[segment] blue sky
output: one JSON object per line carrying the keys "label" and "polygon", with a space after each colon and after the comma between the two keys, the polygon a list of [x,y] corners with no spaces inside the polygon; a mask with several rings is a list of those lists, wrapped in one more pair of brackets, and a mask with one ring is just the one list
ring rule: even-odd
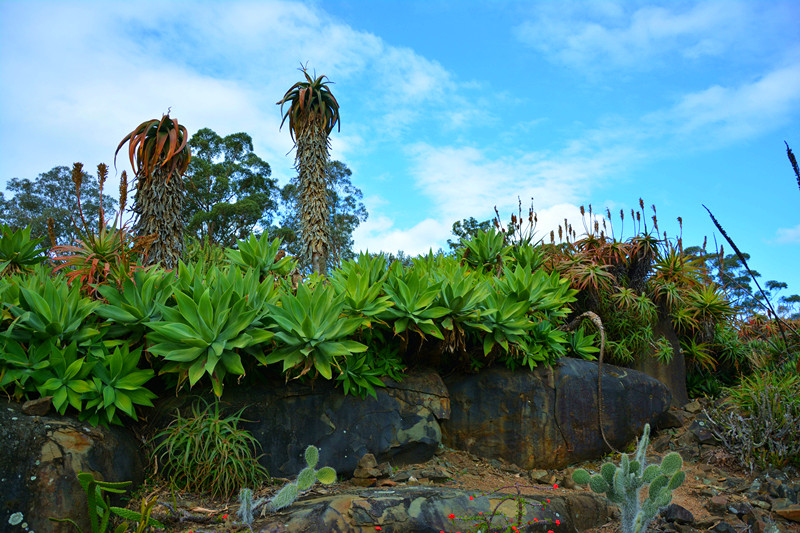
{"label": "blue sky", "polygon": [[256,153],[269,162],[281,184],[293,176],[292,143],[275,102],[302,76],[297,69],[301,62],[335,82],[331,87],[341,106],[341,131],[332,134],[332,157],[349,165],[371,217],[355,233],[357,248],[414,253],[445,247],[453,222],[466,217],[491,218],[495,205],[506,218],[521,198],[524,206],[532,199],[539,216],[538,234],[544,236],[565,217],[581,229],[578,206],[592,204],[595,211],[629,212],[641,199],[657,207],[660,228],[672,236],[678,232],[677,217],[683,217],[685,245],[722,241],[701,204],[708,206],[764,278],[789,282],[788,294],[800,292],[800,193],[785,154],[784,140],[800,155],[800,5],[796,1],[644,2],[379,1],[271,2],[53,2],[0,0],[0,183],[12,177],[31,178],[58,165],[110,163],[119,140],[141,122],[168,111],[192,132],[206,126],[223,135],[243,131],[253,136]]}

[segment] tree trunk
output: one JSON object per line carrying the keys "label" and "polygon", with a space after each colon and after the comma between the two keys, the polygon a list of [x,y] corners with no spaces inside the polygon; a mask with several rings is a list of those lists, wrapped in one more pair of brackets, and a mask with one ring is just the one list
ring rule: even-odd
{"label": "tree trunk", "polygon": [[328,201],[325,172],[329,157],[328,150],[329,142],[324,130],[323,118],[312,109],[302,123],[297,138],[296,168],[299,176],[299,215],[303,252],[314,272],[323,275],[327,272],[327,260],[330,248],[328,221],[330,216]]}
{"label": "tree trunk", "polygon": [[133,229],[137,237],[152,236],[153,241],[148,248],[145,257],[145,265],[159,264],[166,269],[175,269],[183,254],[184,245],[183,234],[184,224],[182,215],[185,191],[181,176],[174,174],[170,177],[165,170],[160,169],[152,174],[150,181],[139,178],[133,208],[136,218]]}

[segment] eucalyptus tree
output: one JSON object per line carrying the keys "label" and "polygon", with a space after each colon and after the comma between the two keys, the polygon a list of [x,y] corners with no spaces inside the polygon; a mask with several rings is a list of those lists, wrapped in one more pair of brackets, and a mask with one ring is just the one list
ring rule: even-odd
{"label": "eucalyptus tree", "polygon": [[280,127],[289,119],[290,134],[296,146],[296,158],[295,162],[299,183],[299,217],[303,252],[315,272],[323,275],[326,271],[326,262],[331,250],[330,232],[328,226],[330,211],[326,182],[326,170],[329,159],[329,135],[339,123],[339,104],[328,87],[330,83],[324,75],[312,79],[305,67],[301,67],[306,80],[295,83],[277,104],[283,109],[284,104],[290,105],[283,117]]}
{"label": "eucalyptus tree", "polygon": [[181,125],[167,113],[160,119],[145,121],[123,138],[116,151],[114,160],[125,142],[129,144],[128,155],[135,174],[135,195],[132,209],[135,216],[133,230],[136,235],[142,237],[147,236],[151,242],[145,256],[145,264],[160,264],[166,269],[176,268],[183,253],[184,241],[183,207],[185,194],[185,187],[182,177],[188,168],[191,157],[187,128]]}
{"label": "eucalyptus tree", "polygon": [[199,239],[227,247],[233,247],[238,239],[246,239],[257,226],[268,229],[278,209],[279,190],[276,179],[272,178],[270,165],[254,153],[252,137],[243,131],[222,137],[209,128],[203,128],[192,136],[189,143],[193,155],[185,177],[187,191],[184,206],[184,216],[186,223],[186,233]]}
{"label": "eucalyptus tree", "polygon": [[[76,222],[72,219],[78,212],[78,201],[70,169],[66,166],[57,166],[50,170],[39,174],[35,179],[11,178],[5,187],[10,194],[8,198],[0,191],[0,222],[18,230],[30,225],[32,238],[47,238],[48,234],[47,219],[53,219],[53,235],[57,245],[71,244],[77,235]],[[99,222],[101,192],[97,181],[84,171],[81,190],[81,205],[86,222],[91,227],[97,227]],[[117,201],[107,194],[102,194],[102,204],[105,215],[113,217],[116,211]],[[51,244],[48,238],[46,244]]]}

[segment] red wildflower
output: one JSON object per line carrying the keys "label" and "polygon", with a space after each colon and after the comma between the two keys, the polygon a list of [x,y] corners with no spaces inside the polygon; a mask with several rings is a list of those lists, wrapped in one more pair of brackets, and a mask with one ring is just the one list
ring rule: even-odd
{"label": "red wildflower", "polygon": [[455,519],[455,515],[452,513],[448,515],[448,517],[450,520],[454,520]]}

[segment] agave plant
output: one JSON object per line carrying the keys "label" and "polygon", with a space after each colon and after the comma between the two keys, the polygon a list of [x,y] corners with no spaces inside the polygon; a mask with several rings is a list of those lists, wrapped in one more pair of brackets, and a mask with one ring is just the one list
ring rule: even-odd
{"label": "agave plant", "polygon": [[150,353],[163,357],[167,362],[162,371],[179,373],[180,382],[187,378],[190,386],[194,386],[206,373],[210,376],[215,394],[221,397],[224,379],[227,374],[244,375],[245,370],[238,350],[265,342],[272,337],[272,332],[251,325],[259,312],[248,308],[246,299],[238,294],[231,288],[224,289],[218,286],[205,286],[202,279],[196,278],[191,291],[176,289],[174,293],[176,307],[159,305],[164,321],[148,322],[147,326],[152,330],[146,337],[151,344]]}
{"label": "agave plant", "polygon": [[136,191],[133,208],[136,218],[133,229],[138,236],[156,236],[146,254],[146,264],[162,264],[166,269],[176,268],[184,248],[182,211],[186,189],[181,176],[187,170],[191,156],[187,129],[167,114],[161,118],[145,121],[123,138],[116,151],[115,158],[124,144],[129,143],[128,155],[136,177]]}
{"label": "agave plant", "polygon": [[433,304],[439,295],[441,283],[432,283],[422,268],[413,268],[404,273],[400,264],[395,262],[392,266],[384,287],[386,293],[390,298],[393,305],[380,314],[379,318],[389,321],[393,321],[393,332],[408,341],[407,331],[415,332],[423,338],[428,335],[444,341],[444,337],[434,321],[448,314],[448,309]]}
{"label": "agave plant", "polygon": [[512,350],[515,345],[526,347],[527,336],[534,324],[527,318],[528,302],[524,300],[519,300],[497,292],[491,292],[484,304],[485,308],[481,315],[481,319],[487,333],[483,342],[484,355],[488,355],[497,344],[507,353]]}
{"label": "agave plant", "polygon": [[277,238],[269,241],[267,231],[258,238],[251,234],[247,240],[237,240],[237,249],[226,249],[225,253],[231,264],[236,265],[244,269],[251,268],[256,270],[263,279],[288,276],[296,267],[298,263],[281,250],[281,239]]}
{"label": "agave plant", "polygon": [[363,319],[358,317],[344,318],[344,296],[336,296],[330,285],[318,284],[312,289],[302,283],[298,288],[296,296],[288,291],[281,296],[280,305],[266,304],[270,311],[271,328],[274,332],[277,348],[266,357],[266,364],[282,363],[284,372],[298,371],[298,377],[314,370],[325,379],[333,379],[333,367],[341,370],[340,361],[344,358],[367,350],[367,346],[347,338],[363,325]]}
{"label": "agave plant", "polygon": [[364,326],[371,327],[373,320],[384,323],[377,317],[388,309],[392,304],[389,296],[383,290],[384,282],[387,277],[386,258],[382,255],[372,257],[365,253],[361,253],[357,260],[351,260],[346,262],[338,269],[331,273],[330,282],[336,293],[343,296],[345,313],[351,316],[362,316],[364,320]]}
{"label": "agave plant", "polygon": [[327,268],[326,263],[331,246],[328,222],[330,215],[325,175],[329,157],[329,145],[328,136],[339,123],[339,105],[328,86],[331,82],[324,75],[313,79],[304,67],[300,68],[306,79],[293,85],[278,103],[283,113],[283,105],[289,103],[289,108],[283,116],[281,127],[288,117],[290,132],[296,146],[296,166],[299,176],[299,212],[303,250],[315,273],[324,274]]}
{"label": "agave plant", "polygon": [[38,247],[45,238],[30,239],[31,227],[15,230],[4,224],[0,228],[0,276],[30,271],[33,266],[42,262],[47,258],[46,249]]}
{"label": "agave plant", "polygon": [[508,258],[512,247],[506,244],[504,234],[498,232],[493,228],[488,231],[480,231],[471,239],[462,239],[461,244],[463,248],[461,254],[463,261],[475,268],[485,271],[499,273],[503,266],[504,261]]}
{"label": "agave plant", "polygon": [[[2,336],[24,342],[45,342],[51,339],[61,347],[74,342],[83,347],[93,346],[99,340],[100,332],[88,318],[99,303],[81,295],[80,290],[77,286],[69,286],[62,276],[51,278],[45,272],[19,281],[18,287],[10,288],[7,292],[9,299],[18,298],[17,303],[8,309],[14,320]],[[18,291],[17,295],[9,294]]]}
{"label": "agave plant", "polygon": [[479,319],[483,310],[482,305],[492,289],[482,272],[472,272],[466,265],[461,265],[454,261],[449,261],[435,272],[434,280],[441,283],[440,293],[434,303],[436,307],[440,307],[447,310],[447,314],[441,317],[440,321],[444,337],[444,348],[450,352],[466,350],[466,341],[469,332],[484,332],[488,331]]}
{"label": "agave plant", "polygon": [[117,409],[137,421],[135,405],[153,406],[151,400],[157,396],[143,385],[155,375],[153,369],[139,369],[138,364],[141,354],[141,348],[130,351],[127,344],[123,344],[97,362],[88,381],[89,389],[84,396],[86,402],[80,419],[87,420],[93,425],[121,424]]}
{"label": "agave plant", "polygon": [[16,341],[0,337],[0,390],[4,391],[7,395],[17,401],[27,398],[29,394],[37,393],[41,396],[47,395],[42,386],[51,376],[49,369],[51,356],[56,348],[51,341],[32,345],[26,349],[23,345]]}
{"label": "agave plant", "polygon": [[159,321],[161,317],[161,306],[165,305],[173,292],[174,277],[161,270],[149,268],[145,270],[138,270],[134,272],[131,278],[125,280],[120,289],[106,285],[99,286],[98,291],[106,301],[93,310],[95,314],[111,322],[108,331],[109,338],[126,338],[129,344],[134,344],[143,338],[147,331],[146,324],[152,321]]}

